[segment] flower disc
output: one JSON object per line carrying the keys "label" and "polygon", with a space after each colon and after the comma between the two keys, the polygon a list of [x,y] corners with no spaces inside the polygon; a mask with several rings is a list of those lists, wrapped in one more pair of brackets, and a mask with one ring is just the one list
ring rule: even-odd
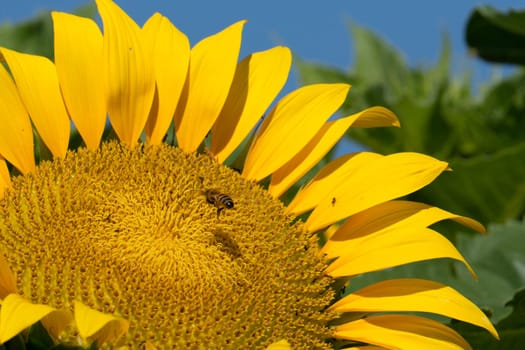
{"label": "flower disc", "polygon": [[[327,347],[326,340],[332,335],[326,324],[334,317],[325,310],[333,297],[329,284],[332,280],[322,274],[327,265],[318,255],[316,238],[307,235],[301,223],[292,223],[293,217],[285,214],[281,203],[256,184],[245,180],[237,173],[219,164],[208,155],[188,154],[167,145],[129,149],[111,141],[95,151],[83,149],[68,153],[65,159],[41,163],[35,173],[14,178],[12,187],[0,201],[0,248],[16,275],[18,288],[24,296],[35,302],[71,309],[74,301],[80,301],[100,311],[117,315],[130,320],[130,330],[123,341],[131,346],[148,341],[160,347],[173,348],[264,348],[276,340],[287,339],[297,348]],[[220,206],[225,197],[234,201],[234,208]],[[211,188],[221,194],[211,199],[205,195]]]}

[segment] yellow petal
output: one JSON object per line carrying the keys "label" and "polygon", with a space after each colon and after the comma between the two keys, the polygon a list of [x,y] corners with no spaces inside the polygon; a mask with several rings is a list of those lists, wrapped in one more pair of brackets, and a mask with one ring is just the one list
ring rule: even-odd
{"label": "yellow petal", "polygon": [[16,286],[16,279],[7,261],[4,256],[0,253],[0,299],[4,299],[8,295],[14,293],[18,293]]}
{"label": "yellow petal", "polygon": [[269,50],[252,54],[241,61],[237,68],[228,97],[212,131],[212,141],[210,150],[221,164],[246,137],[285,84],[288,76],[291,64],[291,51],[285,47],[276,47]]}
{"label": "yellow petal", "polygon": [[484,232],[484,227],[478,222],[469,218],[454,214],[436,207],[420,203],[407,201],[389,201],[360,212],[347,219],[331,237],[322,248],[321,252],[329,259],[336,256],[336,251],[348,250],[350,245],[356,244],[357,240],[363,240],[369,235],[380,231],[397,227],[403,227],[422,228],[427,227],[437,222],[447,219],[451,219],[480,232]]}
{"label": "yellow petal", "polygon": [[268,350],[290,350],[292,349],[288,341],[284,340],[279,340],[281,341],[275,342],[273,343],[266,348]]}
{"label": "yellow petal", "polygon": [[57,72],[54,65],[51,61],[44,57],[20,53],[2,47],[1,51],[9,67],[17,86],[21,98],[41,138],[54,156],[62,158],[65,156],[68,146],[70,130],[70,121],[63,102],[58,81]]}
{"label": "yellow petal", "polygon": [[456,332],[450,328],[436,321],[417,316],[403,315],[382,315],[362,319],[344,324],[335,328],[335,338],[353,340],[380,346],[390,349],[417,350],[425,349],[456,350],[471,349],[470,345]]}
{"label": "yellow petal", "polygon": [[103,133],[106,121],[106,108],[104,92],[104,73],[102,56],[103,40],[102,35],[96,23],[92,20],[64,13],[53,12],[52,16],[54,28],[54,43],[55,63],[63,98],[72,120],[88,148],[93,149],[97,148]]}
{"label": "yellow petal", "polygon": [[128,321],[117,317],[94,310],[83,304],[75,300],[74,305],[75,320],[79,333],[82,338],[91,340],[101,344],[109,341],[112,342],[117,340],[128,331],[129,325]]}
{"label": "yellow petal", "polygon": [[6,189],[8,189],[11,185],[10,176],[8,168],[6,163],[4,159],[0,156],[0,199],[3,198]]}
{"label": "yellow petal", "polygon": [[[431,157],[422,154],[405,152],[389,155],[370,162],[357,169],[346,179],[338,183],[336,188],[331,193],[316,193],[322,198],[318,205],[313,211],[305,224],[306,228],[311,232],[318,230],[342,219],[383,202],[412,193],[429,184],[442,172],[447,169],[448,164]],[[337,205],[332,205],[334,197]]]}
{"label": "yellow petal", "polygon": [[[339,184],[352,176],[352,174],[360,168],[384,156],[375,153],[367,152],[360,152],[358,153],[348,154],[335,159],[322,168],[314,178],[308,185],[298,192],[286,209],[290,213],[297,215],[305,212],[315,207],[327,194],[332,193]],[[330,201],[330,206],[332,201],[333,196]]]}
{"label": "yellow petal", "polygon": [[73,317],[72,313],[68,310],[56,310],[41,319],[42,324],[47,331],[54,339],[58,339],[60,333],[66,329],[70,325],[73,323]]}
{"label": "yellow petal", "polygon": [[383,127],[392,126],[399,127],[400,125],[399,121],[396,115],[391,111],[386,108],[379,106],[375,106],[364,110],[368,112],[364,114],[351,126],[358,128],[364,128]]}
{"label": "yellow petal", "polygon": [[323,230],[322,234],[323,240],[323,241],[327,241],[328,240],[336,233],[339,228],[339,224],[334,224]]}
{"label": "yellow petal", "polygon": [[175,115],[175,126],[178,146],[188,153],[196,150],[217,119],[227,97],[234,75],[240,48],[242,31],[245,21],[239,21],[220,32],[204,39],[195,45],[191,51],[190,58],[190,68],[184,92]]}
{"label": "yellow petal", "polygon": [[350,240],[343,250],[333,250],[339,258],[330,264],[325,272],[332,277],[343,277],[352,276],[367,272],[380,270],[408,263],[439,258],[451,258],[462,262],[476,279],[475,273],[467,262],[454,246],[443,236],[428,228],[419,228],[403,227],[382,231],[377,234],[369,235],[365,240],[360,240],[352,246]]}
{"label": "yellow petal", "polygon": [[28,327],[55,312],[63,312],[61,311],[49,306],[41,304],[34,304],[17,294],[9,294],[2,302],[0,310],[0,343],[4,343]]}
{"label": "yellow petal", "polygon": [[103,66],[106,70],[105,74],[106,82],[106,96],[107,108],[112,126],[122,143],[132,147],[136,144],[138,139],[141,134],[151,109],[155,87],[155,78],[150,56],[143,42],[143,34],[135,22],[113,2],[108,0],[95,0],[104,25],[103,48]]}
{"label": "yellow petal", "polygon": [[264,178],[285,164],[297,154],[316,134],[329,117],[333,115],[344,101],[350,87],[346,84],[316,84],[303,87],[289,94],[279,101],[262,123],[260,131],[252,144],[246,160],[243,175],[246,179],[258,181]]}
{"label": "yellow petal", "polygon": [[387,109],[382,107],[372,107],[347,117],[326,123],[310,142],[295,156],[283,166],[273,173],[270,186],[268,191],[275,197],[279,197],[308,171],[318,164],[320,160],[340,139],[349,127],[354,126],[362,120],[365,120],[364,124],[377,127],[395,125],[397,119],[393,113]]}
{"label": "yellow petal", "polygon": [[9,75],[2,65],[0,65],[0,95],[0,154],[23,174],[33,171],[35,167],[33,136],[30,120],[26,110],[21,100],[16,87],[14,83]]}
{"label": "yellow petal", "polygon": [[434,313],[473,324],[486,329],[498,339],[497,331],[484,313],[474,304],[452,288],[436,282],[418,279],[395,279],[381,282],[371,285],[348,295],[331,306],[331,310],[337,312],[364,312],[368,313],[379,312],[409,311]]}
{"label": "yellow petal", "polygon": [[280,196],[295,183],[309,170],[318,163],[323,157],[335,144],[358,117],[358,113],[348,117],[325,123],[310,142],[285,164],[272,174],[270,186],[268,190],[272,196],[276,197]]}
{"label": "yellow petal", "polygon": [[161,143],[164,136],[173,118],[178,101],[182,91],[188,70],[190,51],[189,41],[185,34],[180,31],[165,17],[156,12],[144,25],[143,30],[147,43],[151,46],[150,51],[154,66],[156,82],[156,91],[153,105],[145,127],[145,131],[148,143],[153,145]]}

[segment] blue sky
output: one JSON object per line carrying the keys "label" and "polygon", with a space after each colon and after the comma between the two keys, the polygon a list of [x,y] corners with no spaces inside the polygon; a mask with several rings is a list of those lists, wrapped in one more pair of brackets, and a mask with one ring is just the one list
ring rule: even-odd
{"label": "blue sky", "polygon": [[[467,51],[463,37],[465,22],[471,9],[480,2],[471,0],[451,1],[392,1],[362,0],[302,1],[270,0],[260,1],[238,0],[209,1],[152,0],[148,1],[130,0],[117,1],[140,25],[153,13],[157,11],[170,18],[175,25],[187,34],[192,44],[240,19],[247,19],[241,55],[282,44],[291,48],[295,56],[343,68],[350,67],[352,60],[352,48],[347,25],[350,20],[374,30],[403,52],[408,62],[412,64],[429,64],[437,60],[443,31],[449,32],[451,38],[455,60],[460,66],[467,61]],[[71,11],[87,0],[18,0],[9,2],[9,6],[3,6],[0,15],[0,21],[16,21],[26,19],[43,10]],[[524,7],[523,1],[513,0],[492,0],[484,2],[502,10]],[[470,63],[475,70],[474,75],[477,80],[487,79],[489,72],[486,66],[475,61]]]}

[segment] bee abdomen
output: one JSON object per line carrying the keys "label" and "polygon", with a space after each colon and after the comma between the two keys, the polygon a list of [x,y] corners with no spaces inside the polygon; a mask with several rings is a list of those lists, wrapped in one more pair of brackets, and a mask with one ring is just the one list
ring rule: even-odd
{"label": "bee abdomen", "polygon": [[224,207],[230,209],[234,207],[234,203],[232,199],[229,195],[221,193],[219,191],[212,189],[210,189],[206,191],[206,198],[207,202],[214,205],[218,207]]}
{"label": "bee abdomen", "polygon": [[218,197],[218,201],[220,201],[223,205],[229,209],[233,208],[234,207],[234,203],[231,197],[225,194],[219,194]]}

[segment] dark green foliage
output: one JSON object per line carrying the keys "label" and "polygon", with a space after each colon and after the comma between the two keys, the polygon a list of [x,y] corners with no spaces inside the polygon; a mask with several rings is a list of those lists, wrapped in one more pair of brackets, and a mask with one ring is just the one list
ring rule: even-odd
{"label": "dark green foliage", "polygon": [[480,6],[472,11],[466,27],[466,40],[473,53],[490,62],[508,63],[525,65],[525,11],[521,10],[511,10],[506,13],[503,13],[489,6]]}
{"label": "dark green foliage", "polygon": [[25,350],[27,349],[22,336],[21,335],[17,335],[0,346],[0,350]]}
{"label": "dark green foliage", "polygon": [[467,339],[474,350],[495,350],[499,349],[512,350],[522,350],[525,343],[525,288],[515,294],[513,298],[505,305],[512,308],[512,312],[505,318],[496,324],[500,337],[499,341],[480,329],[462,322],[453,322],[451,326],[458,331]]}
{"label": "dark green foliage", "polygon": [[53,339],[49,335],[40,321],[32,326],[29,331],[26,348],[29,350],[44,350],[49,349],[55,346]]}
{"label": "dark green foliage", "polygon": [[435,204],[453,212],[466,214],[481,221],[484,225],[493,222],[503,222],[510,218],[520,218],[525,210],[525,139],[493,153],[482,154],[468,159],[457,158],[451,161],[450,165],[453,171],[444,173],[430,185],[416,193],[413,198],[419,201]]}

